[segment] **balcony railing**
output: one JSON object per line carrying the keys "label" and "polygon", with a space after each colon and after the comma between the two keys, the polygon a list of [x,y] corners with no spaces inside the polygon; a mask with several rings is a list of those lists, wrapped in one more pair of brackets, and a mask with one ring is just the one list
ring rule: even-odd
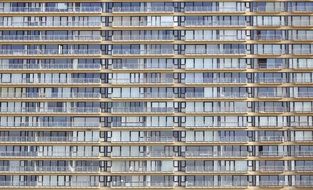
{"label": "balcony railing", "polygon": [[171,113],[175,110],[173,108],[169,107],[113,107],[112,109],[111,107],[111,112],[114,113]]}
{"label": "balcony railing", "polygon": [[259,139],[260,142],[282,142],[284,141],[284,137],[282,136],[260,136]]}
{"label": "balcony railing", "polygon": [[174,35],[113,35],[112,40],[113,41],[162,41],[166,40],[167,41],[174,40]]}
{"label": "balcony railing", "polygon": [[186,166],[186,173],[244,173],[248,172],[247,168],[242,168],[230,169],[226,167],[222,167],[204,166]]}
{"label": "balcony railing", "polygon": [[260,83],[285,83],[287,82],[286,78],[283,78],[279,77],[281,78],[275,77],[276,78],[266,77],[257,77],[255,81],[255,82]]}
{"label": "balcony railing", "polygon": [[163,21],[161,22],[153,23],[146,21],[138,22],[140,21],[134,22],[122,21],[113,21],[112,23],[112,27],[172,27],[174,26],[174,22],[172,21]]}
{"label": "balcony railing", "polygon": [[69,166],[0,166],[0,171],[5,172],[15,173],[20,172],[50,172],[83,172],[81,173],[90,172],[99,172],[99,166],[73,166],[75,167]]}
{"label": "balcony railing", "polygon": [[24,188],[22,189],[29,188],[33,188],[37,189],[38,188],[42,189],[61,188],[96,188],[94,189],[100,188],[100,184],[98,182],[82,181],[72,181],[68,182],[64,181],[64,182],[59,181],[60,184],[59,185],[55,184],[49,184],[49,181],[47,181],[47,183],[39,181],[0,181],[0,187],[5,187],[6,189],[19,188]]}
{"label": "balcony railing", "polygon": [[57,143],[64,142],[97,142],[100,140],[92,139],[82,139],[75,137],[49,136],[42,136],[38,137],[26,136],[0,136],[0,141],[3,142],[59,142]]}
{"label": "balcony railing", "polygon": [[218,21],[214,22],[210,22],[195,20],[186,20],[185,22],[185,26],[188,27],[245,27],[249,24],[245,21],[239,22],[234,21],[226,22]]}
{"label": "balcony railing", "polygon": [[100,153],[96,152],[56,152],[58,151],[44,152],[26,151],[0,151],[0,156],[3,157],[43,157],[51,158],[56,157],[98,157]]}
{"label": "balcony railing", "polygon": [[115,127],[136,128],[140,127],[153,128],[161,128],[166,127],[170,128],[174,126],[170,125],[164,125],[152,123],[138,122],[114,122],[113,124],[112,122],[110,127]]}
{"label": "balcony railing", "polygon": [[201,12],[241,12],[245,11],[244,8],[241,7],[227,6],[212,7],[208,6],[187,6],[185,7],[185,11],[186,13]]}
{"label": "balcony railing", "polygon": [[201,151],[187,151],[186,153],[186,157],[191,157],[196,158],[194,157],[207,158],[228,158],[239,157],[237,158],[247,157],[248,155],[249,154],[245,151],[237,151],[239,152],[234,151],[230,151],[226,152],[227,151],[221,152],[213,152],[205,151],[207,152]]}
{"label": "balcony railing", "polygon": [[257,107],[254,111],[258,113],[275,113],[288,112],[288,109],[284,107],[280,107],[276,106],[278,107]]}
{"label": "balcony railing", "polygon": [[120,143],[154,143],[158,142],[160,143],[169,142],[171,143],[175,141],[175,138],[174,137],[166,136],[161,136],[157,137],[140,137],[139,140],[135,141],[136,140],[128,140],[120,139],[118,140],[112,139],[111,142]]}
{"label": "balcony railing", "polygon": [[159,69],[173,69],[174,67],[174,65],[170,63],[158,63],[160,64],[154,63],[150,64],[140,63],[136,63],[132,64],[128,63],[122,63],[120,64],[112,64],[112,69],[116,69],[121,70],[126,69],[124,70],[133,69],[144,69],[148,70]]}
{"label": "balcony railing", "polygon": [[192,49],[186,48],[185,53],[186,55],[195,54],[206,54],[210,55],[223,54],[221,55],[228,54],[236,54],[234,55],[242,54],[246,54],[246,50],[244,49],[225,49],[227,50],[219,49],[199,49],[201,48],[196,49]]}
{"label": "balcony railing", "polygon": [[295,151],[294,154],[295,157],[313,157],[313,151]]}
{"label": "balcony railing", "polygon": [[187,78],[185,83],[187,84],[198,83],[247,83],[247,79],[245,78],[235,78],[237,77],[229,78],[231,77],[227,78],[228,77],[219,78],[215,77],[217,78],[190,78],[192,79]]}
{"label": "balcony railing", "polygon": [[248,186],[248,182],[244,181],[226,181],[218,182],[222,184],[218,184],[218,186],[216,181],[214,184],[214,181],[186,181],[186,185],[187,189],[189,187],[209,188],[209,189],[213,188],[226,189],[232,188],[230,189],[237,188],[246,188]]}
{"label": "balcony railing", "polygon": [[148,98],[146,99],[153,98],[174,98],[174,94],[172,93],[143,93],[145,94],[134,95],[128,94],[130,95],[124,95],[116,97],[117,96],[113,96],[110,98],[119,98],[121,99],[125,98],[130,99],[135,99]]}
{"label": "balcony railing", "polygon": [[288,11],[295,12],[303,13],[308,12],[313,12],[313,6],[311,5],[304,5],[306,6],[298,5],[293,5],[289,7],[288,6]]}
{"label": "balcony railing", "polygon": [[15,56],[20,55],[24,56],[29,55],[99,55],[97,56],[101,55],[101,50],[97,49],[65,49],[61,50],[55,49],[14,49],[0,49],[0,55],[13,55]]}
{"label": "balcony railing", "polygon": [[0,82],[0,84],[4,85],[4,84],[8,85],[17,84],[60,84],[64,85],[69,84],[100,84],[101,82],[102,81],[98,78],[68,78],[64,79],[58,78],[50,79],[32,78],[16,78],[18,79],[12,78],[12,81],[8,82]]}
{"label": "balcony railing", "polygon": [[101,65],[92,63],[80,64],[75,65],[71,63],[61,63],[63,64],[55,63],[49,63],[31,64],[7,64],[4,63],[0,64],[0,69],[17,70],[15,69],[22,70],[26,69],[31,70],[42,70],[49,69],[64,70],[73,69],[82,70],[86,69],[91,70],[89,69],[95,70],[99,70],[101,69]]}
{"label": "balcony railing", "polygon": [[173,168],[167,168],[165,169],[158,165],[159,166],[155,166],[155,168],[151,168],[146,166],[140,167],[123,166],[122,168],[117,168],[119,169],[113,170],[111,168],[111,173],[172,173],[174,172]]}
{"label": "balcony railing", "polygon": [[296,186],[301,187],[313,187],[313,181],[311,180],[296,180],[295,183]]}
{"label": "balcony railing", "polygon": [[259,171],[262,172],[281,172],[285,170],[285,166],[259,166]]}
{"label": "balcony railing", "polygon": [[42,113],[87,113],[100,113],[100,108],[88,107],[69,107],[71,108],[65,107],[22,107],[18,108],[9,108],[5,109],[3,108],[1,109],[1,113]]}
{"label": "balcony railing", "polygon": [[173,157],[174,155],[174,153],[173,152],[157,151],[151,151],[147,152],[143,152],[138,154],[126,154],[128,155],[123,154],[121,155],[120,153],[116,154],[112,153],[111,156],[111,157],[116,158],[129,158],[127,157],[136,158],[148,158],[146,157],[158,158]]}
{"label": "balcony railing", "polygon": [[306,166],[296,165],[294,170],[297,172],[312,172],[313,170],[313,166],[308,165]]}
{"label": "balcony railing", "polygon": [[245,143],[249,141],[248,137],[244,136],[238,136],[234,137],[218,137],[214,139],[209,139],[201,140],[197,138],[191,139],[187,139],[186,142],[193,143]]}
{"label": "balcony railing", "polygon": [[290,126],[292,127],[301,128],[308,128],[313,127],[313,124],[307,121],[306,122],[302,122],[298,121],[300,122],[291,122]]}
{"label": "balcony railing", "polygon": [[159,55],[161,56],[165,54],[174,54],[174,50],[172,49],[149,49],[145,50],[133,49],[113,49],[112,51],[112,55]]}
{"label": "balcony railing", "polygon": [[172,188],[173,186],[173,182],[171,181],[162,182],[162,181],[155,182],[141,181],[132,181],[128,182],[122,181],[112,181],[111,183],[111,187],[114,188],[120,188],[118,187],[125,188],[132,188],[136,187],[140,188],[144,187],[149,188],[153,187],[158,188]]}
{"label": "balcony railing", "polygon": [[2,123],[0,126],[1,127],[34,127],[38,128],[43,127],[58,127],[63,128],[61,127],[78,128],[98,128],[100,127],[100,123],[98,122],[90,122],[86,123],[74,122],[34,122],[28,123],[30,122],[26,122],[24,123]]}
{"label": "balcony railing", "polygon": [[283,36],[281,35],[257,35],[252,39],[257,40],[261,40],[272,41],[279,40],[283,40]]}
{"label": "balcony railing", "polygon": [[4,21],[0,22],[0,27],[65,27],[63,28],[72,27],[101,27],[102,25],[103,24],[99,21],[100,22],[96,22],[88,21],[90,22],[84,21],[85,22],[80,21],[74,22],[42,22],[38,21],[28,22],[2,22]]}
{"label": "balcony railing", "polygon": [[237,92],[229,93],[221,93],[214,96],[209,97],[204,94],[205,93],[187,92],[185,95],[186,98],[230,98],[234,99],[239,98],[247,98],[247,94],[243,93],[235,93]]}
{"label": "balcony railing", "polygon": [[280,186],[284,186],[285,184],[285,182],[283,181],[275,181],[277,180],[270,181],[266,181],[260,180],[259,182],[259,186],[266,187],[271,187]]}
{"label": "balcony railing", "polygon": [[113,84],[142,84],[149,83],[153,84],[157,83],[164,84],[173,83],[173,78],[142,78],[130,79],[126,79],[112,78],[110,82]]}
{"label": "balcony railing", "polygon": [[69,13],[73,12],[82,13],[87,12],[98,13],[102,12],[102,8],[100,7],[81,7],[73,9],[74,8],[65,9],[61,9],[54,7],[12,7],[8,8],[0,9],[0,12],[6,13],[10,13],[14,12],[18,13],[37,12],[50,12],[65,13]]}
{"label": "balcony railing", "polygon": [[97,99],[101,98],[101,94],[99,93],[8,93],[6,94],[2,93],[0,97],[0,99],[17,98],[39,99],[45,99],[49,98],[54,99],[64,99],[62,98],[71,99],[82,99],[80,98],[87,99]]}
{"label": "balcony railing", "polygon": [[257,92],[256,97],[261,98],[282,98],[287,97],[286,95],[278,93],[279,92]]}
{"label": "balcony railing", "polygon": [[170,6],[156,6],[152,5],[151,7],[142,7],[136,6],[124,7],[126,6],[120,7],[113,7],[112,10],[113,13],[127,13],[132,12],[130,13],[138,12],[142,13],[157,12],[163,13],[170,12],[174,12],[174,7]]}
{"label": "balcony railing", "polygon": [[1,35],[0,37],[0,41],[99,41],[103,38],[100,36],[95,36],[97,35],[92,36],[82,35],[75,35],[77,36],[71,35]]}
{"label": "balcony railing", "polygon": [[220,107],[214,107],[214,109],[200,110],[186,110],[186,113],[244,113],[248,112],[248,108],[246,107],[235,107],[235,106],[230,108]]}
{"label": "balcony railing", "polygon": [[262,157],[282,157],[286,155],[286,154],[285,152],[273,151],[261,151],[257,153],[259,154],[258,155]]}

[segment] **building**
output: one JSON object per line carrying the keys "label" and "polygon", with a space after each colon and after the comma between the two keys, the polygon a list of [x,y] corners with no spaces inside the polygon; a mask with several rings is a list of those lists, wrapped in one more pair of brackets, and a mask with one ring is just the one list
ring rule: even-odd
{"label": "building", "polygon": [[262,1],[257,0],[185,1],[166,0],[162,1],[142,0],[138,1],[80,0],[30,0],[1,0],[0,5],[0,150],[0,189],[129,189],[234,189],[313,189],[313,15],[313,1],[284,0]]}

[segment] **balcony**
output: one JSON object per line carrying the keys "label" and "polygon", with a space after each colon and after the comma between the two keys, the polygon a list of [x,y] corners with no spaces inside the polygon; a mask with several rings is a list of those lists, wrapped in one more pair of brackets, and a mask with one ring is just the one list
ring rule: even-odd
{"label": "balcony", "polygon": [[247,94],[243,93],[235,93],[237,92],[229,93],[222,93],[218,94],[215,96],[208,97],[203,91],[203,93],[191,92],[187,92],[185,95],[186,99],[243,99],[247,98]]}
{"label": "balcony", "polygon": [[[62,189],[66,188],[75,189],[96,189],[100,188],[100,184],[98,182],[82,181],[79,182],[75,181],[68,181],[70,182],[63,181],[59,181],[60,184],[59,185],[55,184],[55,185],[43,183],[41,180],[40,182],[34,181],[0,181],[0,187],[2,187],[6,189],[18,188],[29,189],[49,189],[54,188],[58,189],[58,188]],[[49,183],[49,181],[46,182]]]}
{"label": "balcony", "polygon": [[48,113],[55,114],[64,114],[68,113],[75,114],[100,114],[100,108],[90,107],[24,107],[8,108],[10,107],[6,108],[8,109],[2,108],[0,114],[50,114]]}
{"label": "balcony", "polygon": [[257,92],[256,94],[256,98],[269,99],[276,99],[285,98],[288,96],[286,95],[281,93],[273,92]]}
{"label": "balcony", "polygon": [[0,69],[3,70],[99,70],[101,69],[101,65],[100,64],[88,63],[84,64],[78,63],[80,64],[75,65],[71,63],[61,63],[63,64],[55,63],[49,63],[29,64],[15,64],[17,63],[10,64],[12,63],[8,64],[3,63],[1,64],[0,65]]}
{"label": "balcony", "polygon": [[188,139],[187,138],[186,143],[193,143],[191,144],[200,143],[235,143],[233,144],[238,143],[247,143],[249,141],[248,137],[244,136],[238,136],[234,137],[217,137],[214,139],[209,139],[201,140],[197,138],[192,139]]}
{"label": "balcony", "polygon": [[230,169],[225,167],[221,167],[205,166],[188,166],[187,164],[186,169],[186,173],[240,173],[238,174],[246,173],[248,172],[247,168],[242,168]]}
{"label": "balcony", "polygon": [[96,173],[100,172],[99,170],[99,166],[54,166],[0,166],[0,171],[4,173],[30,173],[34,172],[43,173]]}
{"label": "balcony", "polygon": [[268,84],[272,84],[270,83],[277,84],[286,83],[287,81],[287,79],[286,78],[282,78],[274,77],[276,78],[266,77],[260,77],[262,76],[258,77],[255,80],[256,84],[257,83],[263,84],[261,83]]}
{"label": "balcony", "polygon": [[126,14],[133,13],[173,13],[174,11],[174,7],[170,6],[156,6],[152,5],[151,7],[145,7],[133,6],[125,7],[127,6],[119,7],[113,7],[112,9],[112,13],[122,13]]}
{"label": "balcony", "polygon": [[266,166],[259,166],[259,167],[258,171],[261,172],[266,172],[264,173],[271,172],[269,173],[281,172],[285,171],[285,166],[268,166],[264,165]]}
{"label": "balcony", "polygon": [[253,40],[262,41],[279,41],[284,40],[284,39],[282,35],[258,35],[254,36]]}
{"label": "balcony", "polygon": [[116,170],[112,170],[111,168],[111,173],[143,173],[141,174],[150,173],[159,173],[161,174],[174,173],[174,172],[173,168],[167,168],[165,169],[158,165],[159,166],[155,166],[155,168],[152,168],[145,166],[134,167],[130,166],[131,167],[123,166],[123,167]]}
{"label": "balcony", "polygon": [[259,136],[259,142],[272,142],[270,143],[279,142],[284,142],[284,137],[282,136]]}
{"label": "balcony", "polygon": [[313,12],[313,6],[311,5],[305,5],[307,6],[299,5],[293,5],[289,7],[288,6],[288,11],[295,13],[309,13]]}
{"label": "balcony", "polygon": [[294,98],[313,98],[313,92],[298,92],[298,93],[297,97]]}
{"label": "balcony", "polygon": [[285,186],[285,182],[283,181],[278,181],[274,180],[272,181],[264,181],[260,180],[259,182],[259,186],[262,187],[281,187]]}
{"label": "balcony", "polygon": [[131,139],[131,140],[121,139],[115,140],[117,139],[113,139],[112,138],[111,143],[173,143],[175,142],[175,138],[171,136],[153,136],[151,137],[141,137],[136,141]]}
{"label": "balcony", "polygon": [[23,84],[32,85],[84,85],[91,84],[89,85],[95,84],[101,85],[101,80],[98,78],[63,78],[65,79],[57,78],[50,79],[40,78],[12,78],[12,81],[6,82],[0,82],[0,85],[19,85]]}
{"label": "balcony", "polygon": [[301,77],[294,77],[292,80],[293,83],[298,83],[309,84],[313,83],[313,79],[312,81],[308,76],[307,78]]}
{"label": "balcony", "polygon": [[116,153],[118,154],[111,153],[111,158],[173,158],[174,154],[173,152],[165,151],[147,151],[145,152],[141,152],[138,154],[132,154],[132,153],[125,155],[127,154]]}
{"label": "balcony", "polygon": [[33,42],[52,41],[101,41],[103,37],[94,35],[95,36],[88,36],[80,35],[76,36],[72,35],[3,35],[1,36],[0,37],[0,41],[8,41],[12,42],[16,41],[21,42],[26,42],[31,41],[29,42],[35,41]]}
{"label": "balcony", "polygon": [[246,107],[230,107],[232,108],[226,107],[214,107],[214,109],[200,110],[186,110],[186,113],[228,113],[235,114],[233,113],[243,114],[248,112],[248,108]]}
{"label": "balcony", "polygon": [[77,137],[73,137],[69,136],[68,137],[64,136],[42,136],[38,137],[30,136],[0,136],[0,143],[18,142],[19,143],[42,143],[46,142],[63,143],[98,143],[99,141],[100,140],[90,139],[81,139]]}
{"label": "balcony", "polygon": [[122,180],[120,181],[112,181],[111,184],[111,188],[124,188],[128,189],[129,188],[133,188],[148,189],[155,188],[159,189],[168,188],[172,189],[173,187],[174,186],[172,181],[162,182],[158,182],[140,181],[134,181],[126,182]]}
{"label": "balcony", "polygon": [[244,55],[246,54],[246,50],[244,49],[224,49],[226,50],[220,49],[191,49],[187,47],[185,51],[185,55],[237,55]]}
{"label": "balcony", "polygon": [[150,49],[146,50],[132,49],[113,49],[112,52],[112,56],[131,56],[148,55],[155,55],[159,56],[170,55],[174,55],[174,50],[172,49]]}
{"label": "balcony", "polygon": [[304,137],[306,136],[298,137],[296,136],[294,140],[294,142],[305,142],[309,143],[313,142],[313,137],[312,136],[310,137]]}
{"label": "balcony", "polygon": [[313,126],[313,124],[307,121],[303,122],[291,122],[290,126],[292,127],[299,128],[312,128]]}
{"label": "balcony", "polygon": [[293,169],[297,172],[312,172],[313,170],[313,166],[308,165],[306,166],[302,165],[304,166],[300,165],[295,165],[295,169]]}
{"label": "balcony", "polygon": [[101,94],[99,93],[8,93],[6,94],[2,93],[0,99],[99,99],[101,98]]}
{"label": "balcony", "polygon": [[252,11],[254,12],[261,13],[272,13],[281,12],[285,12],[285,8],[282,6],[254,6]]}
{"label": "balcony", "polygon": [[137,128],[155,128],[159,129],[160,128],[164,129],[165,128],[171,129],[174,127],[171,125],[164,125],[152,123],[138,122],[113,122],[115,123],[111,123],[111,128],[130,128],[128,129]]}
{"label": "balcony", "polygon": [[313,181],[311,180],[305,181],[307,180],[296,180],[295,182],[295,186],[298,187],[304,187],[307,188],[305,187],[312,188],[313,186]]}
{"label": "balcony", "polygon": [[187,13],[219,13],[223,12],[228,13],[236,13],[245,12],[244,8],[240,7],[228,6],[210,7],[211,6],[186,6],[184,12]]}
{"label": "balcony", "polygon": [[229,28],[238,27],[244,27],[248,26],[248,23],[245,21],[237,22],[239,21],[234,21],[226,22],[220,21],[210,22],[195,20],[186,20],[184,26],[187,27],[202,27],[200,28],[207,27],[225,27]]}
{"label": "balcony", "polygon": [[30,123],[26,122],[24,123],[10,123],[2,124],[1,123],[0,128],[92,128],[96,129],[100,128],[100,126],[99,122],[90,122],[86,123],[72,122],[32,122]]}
{"label": "balcony", "polygon": [[243,83],[243,84],[247,83],[247,79],[246,78],[242,78],[234,77],[233,78],[229,77],[223,77],[205,78],[187,78],[188,77],[187,75],[185,85],[186,84],[194,84],[211,83],[215,84],[218,83],[223,83],[236,84]]}
{"label": "balcony", "polygon": [[112,107],[111,109],[111,113],[126,113],[131,114],[146,113],[150,113],[148,114],[155,113],[160,113],[158,114],[167,113],[173,113],[174,111],[174,109],[170,107]]}
{"label": "balcony", "polygon": [[112,27],[123,27],[127,28],[130,27],[149,28],[153,28],[172,27],[174,26],[174,22],[172,21],[165,21],[154,23],[149,22],[147,21],[143,21],[139,22],[139,21],[134,22],[124,21],[113,21],[112,23]]}
{"label": "balcony", "polygon": [[112,37],[112,41],[173,41],[174,39],[174,35],[113,35]]}
{"label": "balcony", "polygon": [[61,152],[53,151],[49,152],[29,151],[0,151],[0,156],[3,157],[16,157],[39,158],[81,158],[97,158],[99,157],[99,153],[97,152]]}
{"label": "balcony", "polygon": [[248,184],[248,182],[242,181],[225,181],[221,182],[220,181],[218,185],[217,183],[219,182],[210,181],[186,181],[186,188],[194,188],[211,189],[216,189],[214,188],[221,189],[234,189],[239,188],[237,189],[247,188]]}
{"label": "balcony", "polygon": [[263,157],[282,157],[286,156],[286,153],[285,152],[271,151],[260,151],[259,153],[258,151],[258,156]]}
{"label": "balcony", "polygon": [[48,13],[46,12],[53,13],[100,13],[102,12],[102,8],[100,7],[80,7],[73,9],[74,8],[65,9],[61,9],[54,7],[12,7],[8,8],[0,9],[0,12],[5,13]]}
{"label": "balcony", "polygon": [[161,84],[159,85],[166,84],[173,84],[174,80],[173,78],[160,78],[158,77],[154,78],[132,78],[128,79],[118,78],[111,78],[110,84],[123,84],[127,85],[138,84]]}
{"label": "balcony", "polygon": [[295,151],[294,154],[295,157],[313,157],[313,151]]}
{"label": "balcony", "polygon": [[188,151],[184,154],[186,154],[186,158],[246,158],[248,155],[247,151],[233,151],[213,152],[205,151],[207,152],[199,151]]}
{"label": "balcony", "polygon": [[134,95],[130,95],[132,94],[126,95],[124,95],[117,97],[112,96],[111,98],[114,99],[156,99],[154,98],[159,99],[172,99],[174,98],[174,94],[172,93],[142,93],[144,94]]}
{"label": "balcony", "polygon": [[0,56],[32,56],[36,55],[37,56],[76,56],[74,55],[81,56],[81,55],[88,56],[100,56],[102,55],[101,50],[97,49],[65,49],[61,50],[55,49],[11,49],[0,49]]}
{"label": "balcony", "polygon": [[270,107],[257,107],[254,111],[254,112],[259,113],[279,113],[288,112],[288,109],[285,107],[272,107],[268,106]]}
{"label": "balcony", "polygon": [[153,64],[139,63],[140,62],[132,64],[128,63],[114,64],[112,66],[112,70],[172,70],[174,67],[175,66],[171,63],[151,63]]}
{"label": "balcony", "polygon": [[73,27],[96,27],[98,28],[102,26],[102,24],[99,20],[99,22],[95,22],[89,21],[90,22],[85,21],[69,22],[44,22],[40,21],[26,22],[28,21],[22,22],[2,22],[4,21],[0,22],[0,27],[7,28],[22,28],[27,27],[31,28],[44,27],[60,27],[64,28]]}

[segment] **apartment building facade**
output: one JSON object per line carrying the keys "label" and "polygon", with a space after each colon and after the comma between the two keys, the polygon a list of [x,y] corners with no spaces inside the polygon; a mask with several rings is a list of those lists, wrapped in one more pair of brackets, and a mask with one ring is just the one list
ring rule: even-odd
{"label": "apartment building facade", "polygon": [[164,189],[313,189],[313,16],[313,1],[283,0],[268,1],[240,0],[201,1],[197,0],[178,1],[168,0],[113,1],[105,0],[33,0],[2,0],[0,7],[0,189]]}

